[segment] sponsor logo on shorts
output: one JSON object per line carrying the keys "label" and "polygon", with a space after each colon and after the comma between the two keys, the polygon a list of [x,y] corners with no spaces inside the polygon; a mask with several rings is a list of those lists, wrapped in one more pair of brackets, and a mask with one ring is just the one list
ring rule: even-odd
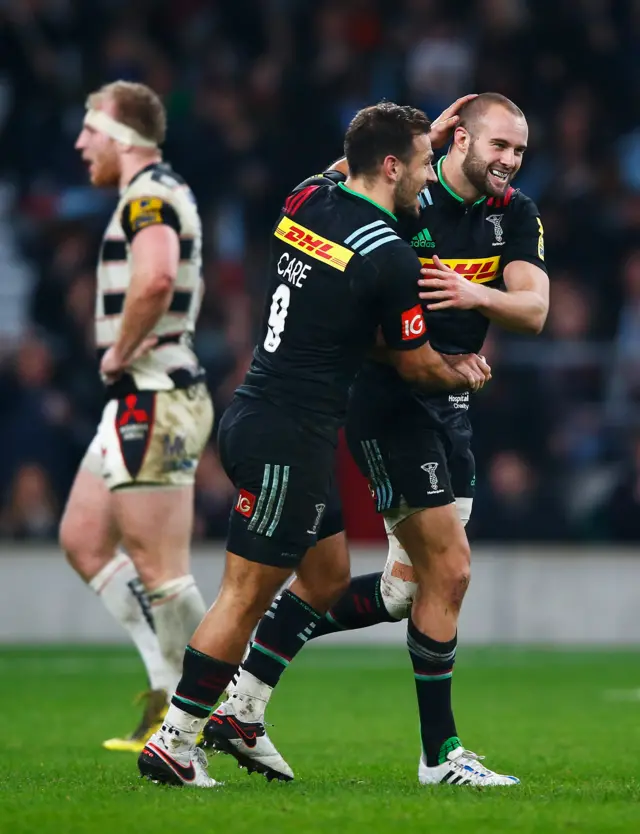
{"label": "sponsor logo on shorts", "polygon": [[427,494],[431,495],[443,493],[444,489],[440,488],[437,476],[437,469],[439,464],[436,462],[429,462],[421,465],[421,469],[428,473],[431,490]]}
{"label": "sponsor logo on shorts", "polygon": [[240,489],[235,507],[235,510],[240,514],[248,518],[250,518],[253,512],[256,500],[256,496],[244,489]]}
{"label": "sponsor logo on shorts", "polygon": [[464,393],[455,395],[453,394],[449,395],[448,400],[454,409],[469,410],[469,392]]}
{"label": "sponsor logo on shorts", "polygon": [[162,468],[163,472],[192,471],[195,467],[195,461],[189,457],[186,451],[186,441],[185,437],[178,435],[173,436],[166,434],[162,437],[163,451],[163,457]]}
{"label": "sponsor logo on shorts", "polygon": [[146,454],[154,420],[155,404],[155,392],[140,392],[136,394],[131,394],[119,401],[116,414],[115,425],[119,440],[122,458],[128,472],[133,479],[137,478],[143,464]]}
{"label": "sponsor logo on shorts", "polygon": [[421,305],[419,304],[402,313],[401,319],[402,333],[402,341],[410,340],[421,337],[426,331],[426,325],[424,319]]}
{"label": "sponsor logo on shorts", "polygon": [[[485,283],[494,280],[498,274],[500,259],[500,255],[486,258],[461,260],[463,259],[440,259],[443,263],[468,280],[477,283]],[[420,258],[421,264],[429,268],[434,268],[434,263],[431,258]]]}
{"label": "sponsor logo on shorts", "polygon": [[316,513],[316,517],[311,529],[307,530],[307,533],[312,534],[316,534],[318,530],[322,516],[325,510],[326,506],[323,502],[315,505]]}

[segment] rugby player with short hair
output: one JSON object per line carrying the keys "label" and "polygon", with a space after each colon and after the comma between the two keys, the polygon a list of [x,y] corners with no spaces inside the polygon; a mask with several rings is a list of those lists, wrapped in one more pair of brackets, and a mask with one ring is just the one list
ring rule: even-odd
{"label": "rugby player with short hair", "polygon": [[[206,744],[233,754],[243,765],[280,779],[294,776],[264,731],[264,709],[283,671],[309,638],[408,617],[408,645],[414,665],[420,715],[422,750],[418,776],[422,783],[510,785],[518,780],[491,772],[463,747],[458,737],[451,704],[451,677],[456,653],[458,616],[470,576],[470,549],[464,529],[471,513],[476,471],[470,445],[469,394],[425,393],[407,384],[390,366],[369,360],[352,386],[346,430],[349,449],[371,485],[378,512],[382,512],[389,539],[389,553],[384,572],[354,578],[345,594],[321,621],[310,619],[303,628],[288,615],[297,599],[306,600],[309,566],[275,602],[257,630],[255,640],[228,698],[214,714],[204,733]],[[509,329],[537,335],[546,321],[549,294],[542,225],[533,201],[509,185],[520,168],[527,143],[527,124],[521,109],[499,94],[487,93],[456,102],[452,107],[459,115],[449,153],[437,162],[437,180],[419,196],[420,215],[408,213],[402,221],[402,236],[412,244],[423,265],[424,312],[430,344],[442,354],[480,352],[490,321]],[[343,536],[336,545],[346,552]]]}
{"label": "rugby player with short hair", "polygon": [[146,85],[116,81],[91,94],[76,146],[88,168],[92,186],[119,188],[119,199],[103,238],[98,261],[95,331],[107,401],[98,430],[78,470],[61,523],[59,539],[71,565],[133,639],[146,668],[150,689],[141,725],[129,736],[104,742],[107,748],[139,751],[160,723],[181,672],[183,651],[206,609],[189,567],[195,470],[212,428],[213,411],[203,372],[192,349],[192,338],[202,298],[201,261],[202,236],[200,219],[192,193],[184,181],[162,159],[160,147],[166,135],[166,113],[158,96]]}
{"label": "rugby player with short hair", "polygon": [[[298,568],[309,548],[320,542],[305,563],[346,559],[332,528],[322,522],[331,491],[338,433],[345,420],[349,388],[380,327],[388,349],[388,359],[403,379],[432,390],[480,388],[491,375],[487,364],[474,354],[444,358],[430,347],[418,296],[419,261],[413,249],[397,235],[397,210],[416,213],[417,195],[434,178],[429,119],[420,111],[386,102],[359,111],[346,132],[345,149],[352,174],[343,183],[322,175],[306,181],[289,195],[273,229],[261,334],[247,375],[220,423],[219,445],[223,466],[239,491],[230,521],[224,578],[217,598],[186,648],[183,674],[160,732],[153,735],[138,759],[141,774],[155,781],[209,787],[215,786],[194,744],[218,699],[237,670],[252,631],[284,581]],[[296,604],[293,624],[320,618],[345,587],[333,584],[331,571],[308,582],[307,597]]]}

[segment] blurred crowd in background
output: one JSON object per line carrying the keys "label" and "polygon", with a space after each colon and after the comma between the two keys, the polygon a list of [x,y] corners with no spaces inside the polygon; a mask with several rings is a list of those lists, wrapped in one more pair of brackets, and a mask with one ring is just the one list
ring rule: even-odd
{"label": "blurred crowd in background", "polygon": [[[53,537],[76,468],[94,433],[103,403],[92,342],[95,265],[100,236],[114,204],[114,194],[91,189],[74,147],[88,91],[117,78],[146,82],[164,97],[170,122],[165,156],[194,189],[204,222],[206,292],[196,342],[220,415],[249,363],[262,302],[265,259],[272,225],[288,189],[341,154],[342,133],[356,110],[384,97],[424,108],[432,118],[462,93],[494,90],[509,96],[525,111],[530,127],[529,149],[516,184],[540,206],[546,234],[546,256],[552,281],[551,310],[543,336],[529,340],[492,329],[485,352],[494,369],[493,380],[472,404],[478,472],[477,494],[470,530],[475,541],[636,541],[640,536],[640,0],[135,0],[0,0],[0,460],[0,535],[17,538]],[[233,491],[220,467],[213,438],[197,474],[197,537],[224,536]],[[343,484],[351,533],[371,536],[370,508],[348,462],[342,459]]]}

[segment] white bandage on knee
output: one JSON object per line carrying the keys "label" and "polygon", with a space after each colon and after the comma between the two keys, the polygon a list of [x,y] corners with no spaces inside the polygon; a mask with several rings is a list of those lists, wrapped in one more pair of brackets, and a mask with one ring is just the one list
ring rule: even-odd
{"label": "white bandage on knee", "polygon": [[[417,587],[416,575],[410,559],[408,555],[396,537],[393,531],[399,523],[424,508],[411,508],[402,501],[398,509],[385,514],[384,520],[389,543],[389,552],[381,580],[381,593],[384,604],[390,616],[400,620],[406,618],[409,614]],[[470,517],[473,503],[473,498],[456,498],[455,502],[461,522],[465,527]]]}
{"label": "white bandage on knee", "polygon": [[466,527],[471,515],[473,502],[473,498],[465,497],[455,498],[456,507],[462,524]]}
{"label": "white bandage on knee", "polygon": [[387,530],[389,545],[389,550],[387,559],[380,583],[381,594],[383,602],[390,616],[398,620],[406,618],[409,614],[417,586],[414,569],[408,555],[392,531]]}
{"label": "white bandage on knee", "polygon": [[192,575],[186,575],[167,582],[149,594],[150,601],[158,640],[165,660],[180,678],[182,672],[183,659],[186,647],[206,612],[206,606]]}

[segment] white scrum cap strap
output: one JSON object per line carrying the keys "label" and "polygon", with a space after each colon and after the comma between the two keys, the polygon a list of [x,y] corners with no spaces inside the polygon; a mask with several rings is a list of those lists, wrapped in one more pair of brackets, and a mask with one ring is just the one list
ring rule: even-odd
{"label": "white scrum cap strap", "polygon": [[83,124],[109,136],[123,145],[148,148],[153,148],[157,147],[157,142],[144,137],[134,129],[117,121],[102,110],[89,109],[86,113]]}

